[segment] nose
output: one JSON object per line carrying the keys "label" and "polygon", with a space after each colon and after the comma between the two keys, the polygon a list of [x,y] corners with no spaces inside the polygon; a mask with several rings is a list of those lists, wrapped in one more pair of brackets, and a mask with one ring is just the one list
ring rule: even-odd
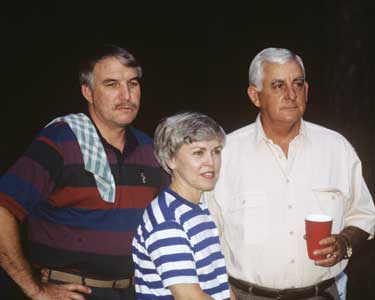
{"label": "nose", "polygon": [[287,99],[294,100],[295,100],[297,96],[296,92],[293,87],[292,85],[287,85],[286,93]]}
{"label": "nose", "polygon": [[121,84],[120,93],[120,98],[124,100],[129,100],[130,98],[130,89],[128,85],[126,84],[122,85]]}
{"label": "nose", "polygon": [[213,166],[214,164],[215,158],[213,154],[212,153],[208,153],[210,154],[207,154],[206,159],[206,164],[209,166]]}

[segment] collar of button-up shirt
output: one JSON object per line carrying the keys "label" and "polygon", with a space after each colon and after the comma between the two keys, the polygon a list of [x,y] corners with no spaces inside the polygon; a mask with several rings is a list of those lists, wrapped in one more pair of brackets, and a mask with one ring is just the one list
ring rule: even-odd
{"label": "collar of button-up shirt", "polygon": [[[273,144],[272,140],[267,137],[264,131],[260,116],[260,113],[259,113],[256,119],[255,124],[255,129],[256,131],[254,136],[255,140],[255,144],[257,144],[257,145],[263,141],[271,141]],[[295,138],[295,139],[300,136],[302,136],[307,140],[305,141],[309,141],[308,134],[307,132],[305,123],[303,119],[301,119],[301,124],[300,126],[298,135]]]}

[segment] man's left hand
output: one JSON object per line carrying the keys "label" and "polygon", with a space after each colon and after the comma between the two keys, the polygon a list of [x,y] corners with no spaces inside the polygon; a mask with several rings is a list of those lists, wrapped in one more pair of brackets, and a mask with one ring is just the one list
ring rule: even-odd
{"label": "man's left hand", "polygon": [[337,235],[331,235],[330,237],[323,239],[318,243],[321,245],[326,247],[314,251],[314,254],[318,256],[325,256],[325,259],[317,260],[315,262],[316,265],[326,267],[330,267],[336,264],[342,260],[346,252],[346,245],[344,240]]}

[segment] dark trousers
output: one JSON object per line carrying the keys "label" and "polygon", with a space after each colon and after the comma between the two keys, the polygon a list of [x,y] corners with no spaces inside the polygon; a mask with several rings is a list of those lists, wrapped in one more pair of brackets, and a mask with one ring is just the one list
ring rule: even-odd
{"label": "dark trousers", "polygon": [[[247,292],[237,288],[233,285],[231,285],[233,291],[236,296],[236,300],[269,300],[273,298],[271,298],[257,296],[249,292]],[[336,284],[334,284],[326,290],[327,295],[330,299],[339,300],[339,297],[337,288]],[[310,297],[304,300],[325,300],[329,298],[322,296],[321,296]]]}
{"label": "dark trousers", "polygon": [[87,296],[85,295],[86,300],[136,300],[135,291],[134,285],[132,285],[128,288],[126,289],[122,289],[100,288],[93,288],[92,286],[92,292],[91,294]]}
{"label": "dark trousers", "polygon": [[[102,288],[90,287],[92,291],[91,295],[83,294],[86,300],[136,300],[135,290],[135,286],[134,285],[130,285],[127,289]],[[49,282],[53,283],[57,283],[66,284],[66,282],[61,282],[54,280],[50,280]]]}

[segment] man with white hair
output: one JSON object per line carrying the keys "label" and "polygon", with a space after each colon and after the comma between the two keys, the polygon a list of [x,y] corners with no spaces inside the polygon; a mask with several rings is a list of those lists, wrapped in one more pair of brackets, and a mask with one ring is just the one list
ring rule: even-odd
{"label": "man with white hair", "polygon": [[[374,232],[375,211],[372,198],[362,176],[361,163],[351,144],[339,133],[302,120],[308,97],[308,89],[303,62],[299,56],[287,49],[267,48],[257,54],[250,65],[248,94],[252,103],[261,110],[255,122],[228,135],[226,148],[224,149],[221,175],[208,203],[220,229],[223,250],[226,260],[230,282],[238,300],[251,299],[339,299],[336,279],[341,277],[350,257],[361,243],[372,236]],[[329,214],[333,219],[332,235],[320,241],[323,248],[314,252],[318,259],[312,260],[307,255],[304,217],[312,213]]]}

